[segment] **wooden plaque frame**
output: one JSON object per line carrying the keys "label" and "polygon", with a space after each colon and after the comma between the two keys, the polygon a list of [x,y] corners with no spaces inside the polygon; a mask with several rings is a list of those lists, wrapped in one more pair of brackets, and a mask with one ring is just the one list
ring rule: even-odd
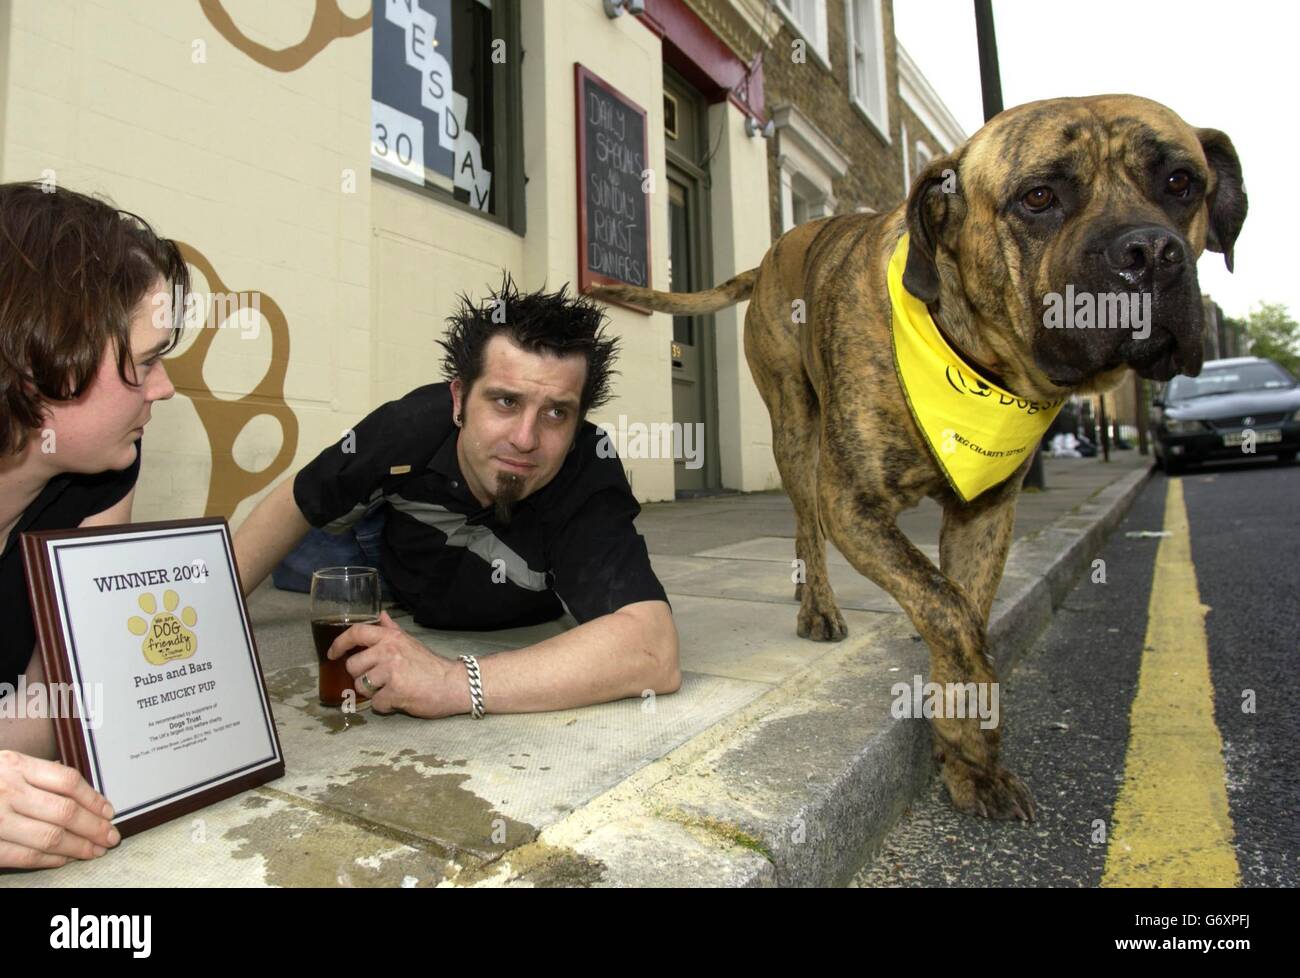
{"label": "wooden plaque frame", "polygon": [[[74,684],[72,654],[84,655],[84,650],[72,650],[61,623],[57,594],[67,598],[50,559],[49,542],[135,534],[145,537],[158,531],[191,528],[221,531],[227,566],[209,569],[212,574],[227,574],[233,586],[261,700],[261,710],[274,752],[267,758],[234,771],[213,772],[211,779],[176,788],[177,799],[156,806],[156,800],[136,807],[148,808],[138,814],[118,811],[113,821],[124,838],[282,776],[286,768],[235,558],[228,523],[224,518],[193,519],[21,533],[20,537],[37,640],[48,683]],[[98,772],[95,748],[80,717],[54,717],[57,744],[64,763],[78,770],[85,779],[113,802],[110,786],[104,786]],[[213,780],[221,783],[202,787]]]}

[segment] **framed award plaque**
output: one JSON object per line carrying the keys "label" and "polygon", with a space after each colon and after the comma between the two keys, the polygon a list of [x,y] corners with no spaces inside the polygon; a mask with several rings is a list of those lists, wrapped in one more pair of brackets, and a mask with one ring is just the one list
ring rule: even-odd
{"label": "framed award plaque", "polygon": [[224,518],[202,519],[24,533],[21,539],[38,645],[46,673],[50,709],[63,762],[75,768],[114,806],[115,824],[124,837],[284,775],[284,763],[236,566],[229,528]]}

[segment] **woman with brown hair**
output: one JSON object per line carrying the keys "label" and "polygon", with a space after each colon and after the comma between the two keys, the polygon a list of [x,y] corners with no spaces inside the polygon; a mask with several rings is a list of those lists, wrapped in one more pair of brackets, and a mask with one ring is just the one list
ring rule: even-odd
{"label": "woman with brown hair", "polygon": [[153,403],[175,394],[160,358],[179,340],[179,324],[172,305],[188,291],[188,270],[175,242],[158,237],[146,222],[97,198],[34,183],[0,184],[0,867],[46,868],[97,856],[119,841],[108,802],[73,769],[59,763],[52,720],[26,717],[21,703],[5,704],[24,675],[27,688],[46,681],[35,639],[18,536],[22,531],[130,523],[143,434]]}

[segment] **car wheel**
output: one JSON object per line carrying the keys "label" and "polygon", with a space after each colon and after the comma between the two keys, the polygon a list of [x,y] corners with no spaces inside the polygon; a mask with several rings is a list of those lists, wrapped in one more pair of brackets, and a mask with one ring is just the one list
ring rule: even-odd
{"label": "car wheel", "polygon": [[1284,466],[1294,464],[1297,458],[1297,453],[1293,451],[1279,454],[1278,459],[1279,464]]}
{"label": "car wheel", "polygon": [[1181,474],[1185,468],[1185,463],[1180,460],[1176,460],[1172,458],[1165,458],[1163,468],[1167,476],[1172,476]]}

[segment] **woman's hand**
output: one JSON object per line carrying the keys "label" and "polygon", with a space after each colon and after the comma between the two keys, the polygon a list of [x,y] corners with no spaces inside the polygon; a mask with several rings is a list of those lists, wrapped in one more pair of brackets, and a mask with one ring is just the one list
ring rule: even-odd
{"label": "woman's hand", "polygon": [[7,750],[0,750],[0,867],[35,869],[62,866],[69,858],[88,859],[98,857],[120,841],[120,832],[110,824],[113,811],[106,799],[92,788],[76,770],[62,764]]}

